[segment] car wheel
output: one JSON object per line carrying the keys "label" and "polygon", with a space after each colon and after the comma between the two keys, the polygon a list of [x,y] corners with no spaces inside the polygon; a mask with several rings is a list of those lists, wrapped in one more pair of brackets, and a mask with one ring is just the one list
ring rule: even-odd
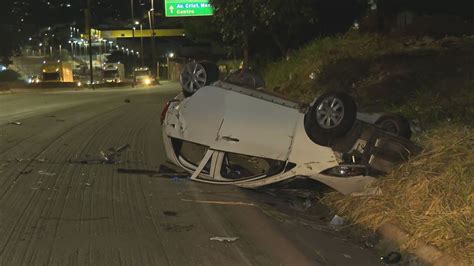
{"label": "car wheel", "polygon": [[355,103],[351,96],[341,92],[331,92],[321,95],[310,108],[306,114],[304,120],[306,133],[311,140],[317,144],[325,146],[331,146],[334,139],[344,136],[352,127],[355,121],[357,108]]}
{"label": "car wheel", "polygon": [[226,81],[237,85],[242,86],[249,88],[255,89],[260,88],[264,88],[266,84],[265,83],[264,79],[258,74],[252,70],[246,69],[242,69],[234,73],[232,73],[226,77]]}
{"label": "car wheel", "polygon": [[378,119],[375,123],[376,126],[385,131],[404,138],[409,139],[410,139],[412,133],[411,130],[409,121],[404,117],[399,115],[394,115],[388,114],[390,115],[384,115]]}
{"label": "car wheel", "polygon": [[214,82],[218,80],[219,76],[219,71],[217,65],[210,62],[201,62],[199,63],[193,62],[185,65],[185,66],[181,73],[180,78],[180,82],[183,90],[183,94],[188,97],[195,93],[199,89]]}

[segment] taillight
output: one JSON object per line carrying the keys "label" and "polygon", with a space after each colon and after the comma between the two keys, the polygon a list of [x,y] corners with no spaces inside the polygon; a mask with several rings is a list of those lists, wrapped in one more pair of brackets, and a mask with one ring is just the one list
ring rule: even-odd
{"label": "taillight", "polygon": [[170,101],[168,101],[165,105],[161,113],[160,119],[161,125],[162,125],[165,119],[166,115],[167,112],[170,105]]}

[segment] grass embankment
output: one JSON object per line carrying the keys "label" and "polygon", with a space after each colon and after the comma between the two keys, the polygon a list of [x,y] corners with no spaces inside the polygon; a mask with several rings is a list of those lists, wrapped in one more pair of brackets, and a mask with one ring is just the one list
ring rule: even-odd
{"label": "grass embankment", "polygon": [[297,52],[290,59],[270,65],[266,70],[267,87],[296,100],[309,102],[316,96],[327,90],[342,90],[354,95],[362,110],[399,112],[420,122],[424,130],[414,136],[414,140],[425,148],[423,154],[398,168],[371,185],[381,189],[383,195],[343,196],[337,193],[331,193],[323,200],[338,213],[350,217],[354,223],[363,225],[374,230],[386,222],[395,223],[411,235],[410,240],[403,248],[413,247],[422,242],[432,245],[452,256],[463,259],[474,259],[474,154],[474,40],[470,38],[445,38],[440,40],[385,37],[378,35],[350,33],[344,36],[318,40]]}

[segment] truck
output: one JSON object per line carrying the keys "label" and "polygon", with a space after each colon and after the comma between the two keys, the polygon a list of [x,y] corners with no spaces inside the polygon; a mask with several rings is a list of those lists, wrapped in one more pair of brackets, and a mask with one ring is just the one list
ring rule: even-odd
{"label": "truck", "polygon": [[149,85],[154,81],[150,71],[149,68],[145,67],[134,68],[134,80],[136,84],[147,85]]}
{"label": "truck", "polygon": [[125,77],[125,75],[124,64],[120,63],[106,63],[103,67],[103,79],[105,83],[120,83],[124,81]]}
{"label": "truck", "polygon": [[42,82],[74,82],[73,73],[73,67],[72,63],[66,62],[59,60],[51,60],[47,61],[43,61],[42,74]]}

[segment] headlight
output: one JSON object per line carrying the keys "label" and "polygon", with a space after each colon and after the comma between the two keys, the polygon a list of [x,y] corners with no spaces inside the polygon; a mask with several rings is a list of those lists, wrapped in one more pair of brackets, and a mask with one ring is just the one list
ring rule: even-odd
{"label": "headlight", "polygon": [[81,82],[77,82],[77,86],[80,87],[82,86],[82,83]]}
{"label": "headlight", "polygon": [[151,84],[151,80],[149,79],[145,79],[144,82],[145,85],[150,85]]}

